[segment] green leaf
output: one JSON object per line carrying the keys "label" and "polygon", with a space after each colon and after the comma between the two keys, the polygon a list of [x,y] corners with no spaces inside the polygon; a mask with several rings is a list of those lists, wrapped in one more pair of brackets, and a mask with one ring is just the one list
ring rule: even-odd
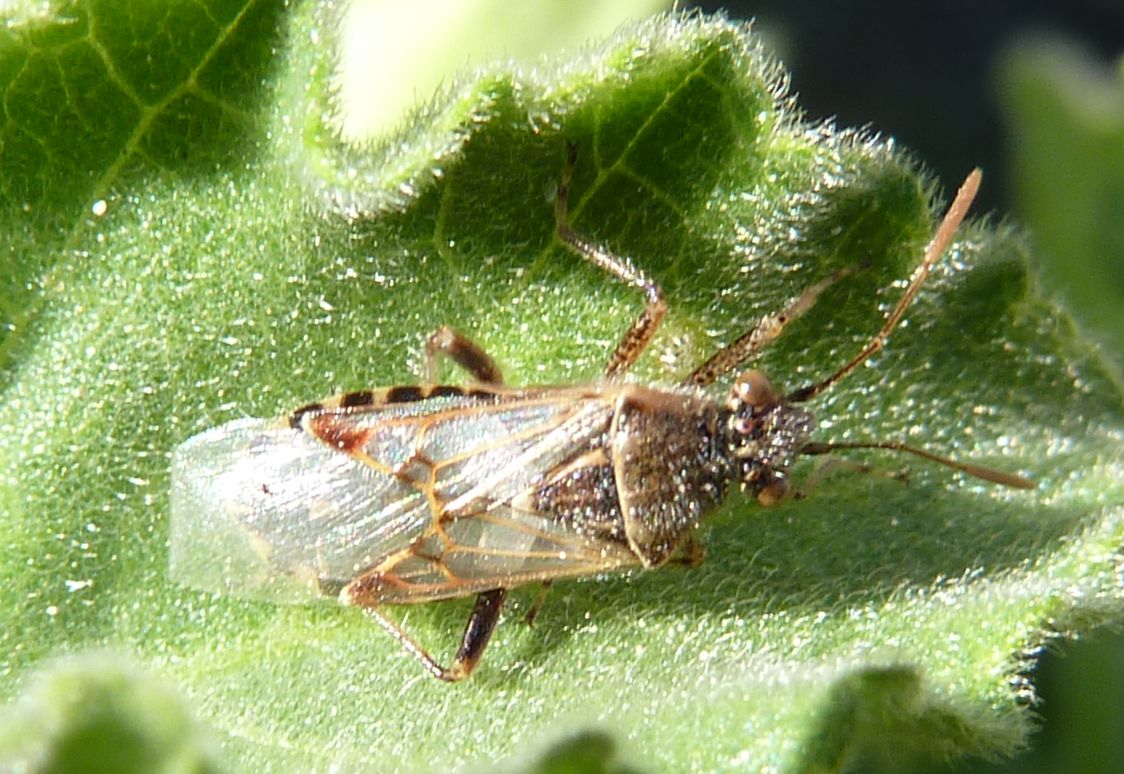
{"label": "green leaf", "polygon": [[118,657],[102,653],[58,660],[30,686],[20,701],[5,708],[0,718],[0,743],[6,770],[71,774],[113,772],[118,774],[162,772],[219,772],[218,751],[201,730],[176,693],[130,664],[122,664]]}
{"label": "green leaf", "polygon": [[[663,284],[672,312],[635,377],[671,383],[701,358],[838,267],[867,266],[830,289],[755,365],[790,389],[831,372],[872,335],[918,259],[935,220],[934,187],[901,152],[873,136],[804,122],[783,87],[783,75],[746,28],[703,16],[665,16],[629,27],[578,54],[528,65],[486,64],[458,78],[395,132],[359,140],[340,134],[335,6],[99,3],[4,27],[0,70],[7,106],[0,125],[0,215],[9,238],[1,273],[4,322],[1,426],[0,676],[10,698],[51,654],[113,647],[174,684],[223,743],[232,769],[446,769],[511,757],[512,766],[545,769],[579,759],[564,740],[599,739],[589,759],[639,769],[834,769],[858,762],[1011,751],[1026,737],[1029,659],[1050,638],[1121,618],[1121,396],[1097,356],[1027,273],[1024,245],[1009,230],[973,222],[929,282],[887,350],[815,403],[821,439],[895,438],[1037,478],[1034,492],[1008,491],[917,464],[908,487],[880,476],[830,475],[804,500],[765,510],[735,496],[708,526],[704,566],[556,584],[534,628],[518,624],[537,592],[519,589],[478,673],[457,687],[436,682],[359,610],[259,604],[178,587],[167,577],[168,453],[191,435],[237,416],[274,416],[341,390],[416,381],[424,338],[442,323],[464,330],[497,358],[511,384],[595,381],[614,342],[641,308],[641,297],[556,245],[551,200],[568,139],[581,144],[572,211],[575,225],[642,266]],[[454,648],[470,604],[465,600],[392,611],[442,661]]]}

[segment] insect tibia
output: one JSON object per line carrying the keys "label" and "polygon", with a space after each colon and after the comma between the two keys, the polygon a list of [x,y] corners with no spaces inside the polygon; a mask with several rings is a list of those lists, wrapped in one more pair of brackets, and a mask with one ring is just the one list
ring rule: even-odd
{"label": "insect tibia", "polygon": [[569,199],[573,172],[577,159],[577,145],[571,142],[567,144],[568,156],[557,191],[555,203],[556,235],[566,247],[584,259],[628,284],[642,290],[646,297],[646,308],[626,332],[610,356],[604,375],[608,378],[619,376],[629,370],[651,341],[668,309],[661,287],[627,259],[619,256],[574,230],[569,223]]}
{"label": "insect tibia", "polygon": [[1021,489],[1034,489],[1036,485],[1033,481],[1021,476],[970,463],[961,462],[928,451],[923,449],[892,441],[882,442],[861,442],[829,443],[807,442],[798,450],[801,455],[822,455],[845,449],[883,449],[911,454],[941,465],[954,469],[973,477],[1007,487]]}

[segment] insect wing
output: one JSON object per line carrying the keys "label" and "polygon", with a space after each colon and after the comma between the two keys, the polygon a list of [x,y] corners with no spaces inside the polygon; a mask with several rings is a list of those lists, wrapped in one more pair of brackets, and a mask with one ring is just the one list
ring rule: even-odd
{"label": "insect wing", "polygon": [[541,481],[555,466],[584,451],[607,431],[611,415],[611,405],[601,400],[572,400],[564,395],[512,400],[433,422],[426,432],[422,452],[433,461],[435,495],[442,504],[444,513],[452,517],[478,513],[499,507]]}
{"label": "insect wing", "polygon": [[380,559],[411,544],[432,518],[425,495],[399,481],[331,448],[305,432],[261,419],[233,421],[191,438],[176,449],[172,458],[170,560],[172,578],[190,587],[246,597],[301,602],[336,594],[341,586]]}
{"label": "insect wing", "polygon": [[638,560],[625,543],[580,534],[567,525],[532,512],[501,506],[450,522],[440,530],[432,529],[412,548],[390,558],[380,570],[375,597],[381,602],[398,603],[417,602],[468,595],[500,587],[512,587],[531,582],[591,575],[637,565]]}
{"label": "insect wing", "polygon": [[435,517],[413,544],[374,567],[368,596],[380,602],[419,602],[550,578],[586,575],[634,563],[636,558],[621,545],[577,533],[571,525],[535,510],[527,496],[557,467],[603,443],[612,415],[612,403],[601,396],[583,396],[556,391],[531,395],[511,394],[486,402],[462,396],[354,410],[329,410],[305,420],[305,429],[329,444],[334,441],[348,453],[417,487],[432,501]]}

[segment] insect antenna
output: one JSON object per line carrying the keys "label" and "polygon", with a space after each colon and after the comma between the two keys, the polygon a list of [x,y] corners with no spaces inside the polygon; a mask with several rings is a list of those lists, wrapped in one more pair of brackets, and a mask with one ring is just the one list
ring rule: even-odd
{"label": "insect antenna", "polygon": [[848,375],[875,353],[882,349],[889,335],[897,325],[914,299],[936,263],[947,248],[977,193],[982,175],[981,170],[977,167],[965,179],[926,250],[923,259],[915,271],[905,292],[887,319],[883,326],[859,353],[828,378],[793,391],[786,396],[786,401],[794,403],[805,402],[815,397]]}
{"label": "insect antenna", "polygon": [[849,442],[831,443],[809,442],[800,447],[799,453],[807,455],[822,455],[845,449],[887,449],[911,454],[954,469],[977,478],[1008,487],[1020,489],[1035,489],[1035,482],[1021,476],[973,464],[961,462],[928,451],[923,449],[892,441],[881,442]]}
{"label": "insect antenna", "polygon": [[[889,335],[901,320],[934,266],[948,247],[977,193],[982,175],[978,168],[972,171],[963,182],[925,251],[922,261],[914,272],[907,289],[890,314],[882,327],[858,354],[827,378],[789,393],[785,398],[786,402],[799,403],[812,399],[844,378],[875,353],[882,349]],[[960,462],[919,448],[892,441],[865,441],[833,443],[807,442],[800,447],[799,454],[821,455],[844,449],[885,449],[911,454],[996,484],[1019,489],[1034,489],[1034,482],[1024,477],[969,463]]]}

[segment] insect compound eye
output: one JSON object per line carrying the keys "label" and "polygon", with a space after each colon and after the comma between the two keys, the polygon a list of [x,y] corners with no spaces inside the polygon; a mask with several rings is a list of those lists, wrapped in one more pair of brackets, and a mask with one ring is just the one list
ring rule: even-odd
{"label": "insect compound eye", "polygon": [[747,406],[755,408],[779,404],[780,399],[767,376],[762,371],[750,370],[738,375],[732,387],[729,399],[731,409],[741,406]]}
{"label": "insect compound eye", "polygon": [[736,418],[733,424],[733,429],[736,434],[742,436],[750,435],[754,427],[754,421],[749,416],[743,416]]}

